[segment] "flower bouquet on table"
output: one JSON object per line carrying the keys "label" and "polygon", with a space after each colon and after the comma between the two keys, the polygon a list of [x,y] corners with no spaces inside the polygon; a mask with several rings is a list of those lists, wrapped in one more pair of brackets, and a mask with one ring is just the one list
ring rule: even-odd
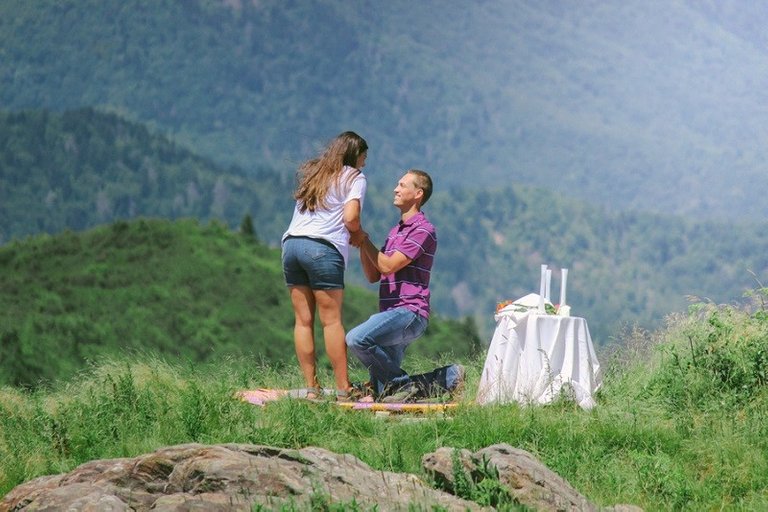
{"label": "flower bouquet on table", "polygon": [[[536,311],[539,307],[539,295],[535,293],[530,293],[527,295],[514,300],[509,299],[496,303],[496,313],[500,313],[502,311],[509,311],[517,313],[525,313],[529,311]],[[556,314],[555,306],[545,299],[544,304],[545,311],[550,314]]]}
{"label": "flower bouquet on table", "polygon": [[544,313],[539,313],[539,294],[532,293],[516,300],[508,299],[497,302],[495,314],[503,312],[512,313],[526,313],[531,312],[542,314],[562,316],[571,316],[571,308],[569,305],[553,304],[550,301],[544,300]]}
{"label": "flower bouquet on table", "polygon": [[570,307],[566,303],[566,286],[568,274],[568,268],[561,268],[561,277],[560,304],[551,304],[550,297],[551,277],[552,273],[546,264],[541,266],[540,294],[532,293],[515,300],[504,300],[497,303],[496,310],[496,315],[503,313],[520,313],[535,312],[539,314],[566,316],[570,316]]}

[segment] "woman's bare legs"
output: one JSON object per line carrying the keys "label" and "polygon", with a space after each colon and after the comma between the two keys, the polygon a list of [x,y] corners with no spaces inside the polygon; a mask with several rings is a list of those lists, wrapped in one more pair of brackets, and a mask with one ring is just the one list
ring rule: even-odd
{"label": "woman's bare legs", "polygon": [[314,296],[323,329],[326,351],[333,368],[337,390],[347,391],[350,387],[347,364],[347,349],[345,339],[345,333],[341,316],[344,289],[334,289],[332,290],[314,290]]}
{"label": "woman's bare legs", "polygon": [[[289,288],[291,300],[295,316],[294,335],[295,350],[300,367],[308,388],[319,388],[316,372],[316,362],[314,338],[314,323],[316,300],[313,292],[308,286],[293,286]],[[315,396],[308,396],[308,398],[317,398],[316,393]]]}

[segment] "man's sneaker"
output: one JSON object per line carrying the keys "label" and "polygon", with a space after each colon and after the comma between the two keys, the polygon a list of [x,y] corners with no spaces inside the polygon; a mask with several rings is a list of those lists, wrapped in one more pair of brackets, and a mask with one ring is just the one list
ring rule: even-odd
{"label": "man's sneaker", "polygon": [[466,373],[464,366],[459,364],[454,364],[448,368],[446,376],[446,382],[448,391],[454,396],[462,393],[464,388]]}

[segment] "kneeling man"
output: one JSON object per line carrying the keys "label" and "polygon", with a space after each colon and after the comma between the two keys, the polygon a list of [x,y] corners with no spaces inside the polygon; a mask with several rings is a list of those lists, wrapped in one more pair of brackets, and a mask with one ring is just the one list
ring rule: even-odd
{"label": "kneeling man", "polygon": [[401,367],[406,347],[426,331],[430,312],[430,276],[437,245],[436,231],[421,209],[432,194],[432,180],[426,172],[412,168],[400,179],[394,191],[394,205],[401,211],[400,221],[391,230],[381,251],[376,247],[366,234],[359,248],[363,270],[369,282],[379,282],[379,312],[347,333],[346,342],[349,349],[369,371],[371,387],[375,398],[387,401],[388,397],[407,401],[455,392],[464,381],[464,368],[460,365],[449,365],[421,375],[408,375]]}

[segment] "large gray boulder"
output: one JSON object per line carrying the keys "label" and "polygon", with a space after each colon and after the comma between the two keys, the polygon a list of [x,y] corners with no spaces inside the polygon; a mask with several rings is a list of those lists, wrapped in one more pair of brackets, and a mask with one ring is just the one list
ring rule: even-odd
{"label": "large gray boulder", "polygon": [[[533,511],[599,511],[599,507],[587,500],[564,479],[545,466],[528,452],[504,444],[494,445],[475,452],[450,448],[441,448],[423,457],[422,464],[427,475],[440,491],[413,475],[374,470],[355,457],[312,447],[296,450],[244,444],[203,445],[186,444],[158,449],[151,453],[132,458],[90,461],[65,474],[40,477],[16,487],[0,501],[0,512],[13,511],[69,510],[86,511],[250,511],[260,506],[267,510],[278,510],[286,506],[298,510],[323,509],[333,505],[348,505],[351,509],[384,511],[441,509],[450,511],[483,510],[477,503],[455,497],[460,478],[465,491],[480,488],[483,479],[492,478],[505,495]],[[604,510],[635,512],[642,510],[630,505],[618,505]]]}
{"label": "large gray boulder", "polygon": [[434,489],[413,475],[374,470],[354,456],[336,454],[320,448],[293,450],[243,444],[212,445],[187,444],[164,448],[138,457],[87,462],[67,474],[40,477],[17,486],[0,503],[0,511],[41,510],[114,511],[174,511],[189,510],[212,511],[250,511],[258,504],[269,510],[292,504],[299,510],[309,509],[320,504],[356,504],[362,511],[377,507],[380,511],[419,509],[430,510],[435,506],[458,511],[482,509],[477,504]]}

